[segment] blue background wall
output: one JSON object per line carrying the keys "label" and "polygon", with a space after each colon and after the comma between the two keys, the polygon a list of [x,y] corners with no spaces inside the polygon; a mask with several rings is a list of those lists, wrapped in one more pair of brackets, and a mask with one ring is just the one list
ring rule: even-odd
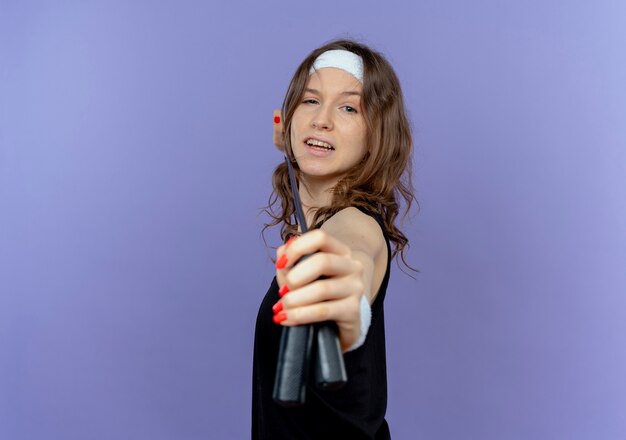
{"label": "blue background wall", "polygon": [[[384,52],[399,72],[415,132],[415,181],[422,210],[404,225],[412,244],[409,260],[421,270],[414,281],[395,267],[387,303],[389,398],[388,419],[396,439],[626,439],[626,193],[626,4],[620,1],[546,1],[286,2],[11,1],[0,2],[0,439],[233,439],[249,437],[253,328],[258,306],[274,272],[259,232],[266,218],[259,212],[269,194],[271,170],[282,159],[271,144],[272,110],[280,105],[294,68],[311,49],[334,37],[353,36]],[[276,232],[270,232],[267,244],[278,244]]]}

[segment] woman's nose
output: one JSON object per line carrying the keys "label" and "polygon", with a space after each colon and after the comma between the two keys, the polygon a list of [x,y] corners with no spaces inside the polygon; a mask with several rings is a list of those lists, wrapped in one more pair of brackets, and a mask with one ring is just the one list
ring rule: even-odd
{"label": "woman's nose", "polygon": [[332,128],[332,119],[329,113],[330,109],[325,109],[327,108],[320,107],[318,111],[314,114],[311,122],[311,126],[316,129],[321,130],[327,130]]}

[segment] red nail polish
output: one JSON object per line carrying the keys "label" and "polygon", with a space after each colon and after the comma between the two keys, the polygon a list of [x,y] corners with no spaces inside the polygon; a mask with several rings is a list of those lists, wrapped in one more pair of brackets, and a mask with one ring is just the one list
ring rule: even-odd
{"label": "red nail polish", "polygon": [[277,260],[276,264],[276,268],[279,269],[283,269],[287,264],[287,258],[286,254],[284,254]]}
{"label": "red nail polish", "polygon": [[272,309],[274,313],[275,314],[283,310],[283,306],[282,302],[278,301],[272,308]]}
{"label": "red nail polish", "polygon": [[287,285],[286,284],[282,286],[278,293],[279,293],[280,298],[289,292],[289,289]]}
{"label": "red nail polish", "polygon": [[274,116],[274,122],[275,124],[279,124],[280,122],[280,116]]}
{"label": "red nail polish", "polygon": [[285,249],[289,247],[289,246],[296,238],[296,236],[291,236],[287,241],[285,244]]}
{"label": "red nail polish", "polygon": [[286,313],[283,311],[280,312],[274,315],[273,319],[274,323],[278,324],[279,323],[287,319]]}

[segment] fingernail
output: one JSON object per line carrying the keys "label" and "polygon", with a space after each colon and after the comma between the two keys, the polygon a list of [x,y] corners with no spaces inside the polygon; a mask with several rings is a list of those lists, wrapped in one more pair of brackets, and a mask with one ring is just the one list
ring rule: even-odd
{"label": "fingernail", "polygon": [[286,284],[282,286],[278,293],[279,293],[280,298],[289,292],[289,289],[287,285]]}
{"label": "fingernail", "polygon": [[279,269],[283,269],[287,264],[287,258],[286,254],[284,254],[277,260],[276,264],[276,268]]}
{"label": "fingernail", "polygon": [[272,308],[272,309],[274,313],[275,314],[283,310],[283,306],[282,302],[278,301]]}
{"label": "fingernail", "polygon": [[274,315],[273,319],[274,323],[278,324],[279,323],[287,319],[286,313],[282,311]]}
{"label": "fingernail", "polygon": [[287,249],[292,242],[296,239],[296,236],[291,236],[287,241],[285,244],[285,249]]}
{"label": "fingernail", "polygon": [[275,124],[279,124],[281,120],[280,117],[281,116],[274,116],[274,122]]}

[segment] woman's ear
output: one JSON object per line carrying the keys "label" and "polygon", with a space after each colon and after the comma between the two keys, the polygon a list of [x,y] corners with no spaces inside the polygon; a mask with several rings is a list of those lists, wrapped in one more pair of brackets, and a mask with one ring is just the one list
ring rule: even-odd
{"label": "woman's ear", "polygon": [[273,142],[276,147],[280,152],[285,153],[285,143],[283,123],[282,115],[280,109],[275,109],[273,115]]}

